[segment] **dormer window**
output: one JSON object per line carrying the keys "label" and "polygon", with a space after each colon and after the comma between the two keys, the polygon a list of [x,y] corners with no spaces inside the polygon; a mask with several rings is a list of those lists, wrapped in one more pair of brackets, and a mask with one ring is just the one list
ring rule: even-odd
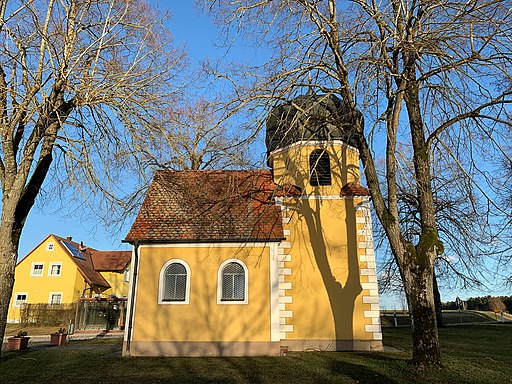
{"label": "dormer window", "polygon": [[311,152],[309,159],[310,171],[310,186],[326,186],[331,185],[331,174],[329,154],[325,150],[321,149],[317,149]]}

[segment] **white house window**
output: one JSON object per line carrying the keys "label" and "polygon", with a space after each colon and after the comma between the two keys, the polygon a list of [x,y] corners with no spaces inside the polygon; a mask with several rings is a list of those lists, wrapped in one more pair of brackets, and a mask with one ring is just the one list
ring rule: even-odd
{"label": "white house window", "polygon": [[248,295],[247,291],[248,289],[248,275],[246,265],[239,260],[232,259],[224,262],[219,269],[218,298],[217,302],[220,304],[226,304],[237,303],[246,304]]}
{"label": "white house window", "polygon": [[44,263],[40,262],[33,262],[32,265],[31,272],[31,276],[42,276],[43,274],[44,267]]}
{"label": "white house window", "polygon": [[129,282],[130,269],[127,268],[124,272],[124,282]]}
{"label": "white house window", "polygon": [[190,270],[188,264],[182,260],[175,259],[167,262],[163,267],[160,274],[159,304],[189,304],[190,282]]}
{"label": "white house window", "polygon": [[57,292],[50,292],[49,299],[49,304],[52,305],[60,305],[62,302],[62,294],[61,292],[55,293]]}
{"label": "white house window", "polygon": [[51,276],[60,276],[61,274],[62,267],[62,263],[58,262],[59,263],[50,263],[48,275]]}
{"label": "white house window", "polygon": [[21,292],[23,293],[16,293],[15,295],[15,299],[13,305],[13,307],[17,307],[16,308],[20,307],[24,304],[26,303],[28,294],[25,292]]}
{"label": "white house window", "polygon": [[325,150],[321,149],[317,149],[311,152],[309,160],[310,170],[310,182],[311,186],[326,186],[331,185],[331,174],[329,154]]}
{"label": "white house window", "polygon": [[48,252],[52,252],[54,249],[54,243],[52,242],[47,242],[46,245],[46,251]]}

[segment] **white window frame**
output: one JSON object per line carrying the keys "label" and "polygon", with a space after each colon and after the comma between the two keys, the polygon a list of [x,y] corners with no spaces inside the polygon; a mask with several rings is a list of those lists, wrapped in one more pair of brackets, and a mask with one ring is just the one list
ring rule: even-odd
{"label": "white window frame", "polygon": [[[49,305],[61,305],[63,302],[63,292],[50,292],[49,295],[49,299],[48,301]],[[52,296],[54,295],[60,295],[60,303],[56,304],[52,304]]]}
{"label": "white window frame", "polygon": [[[48,276],[53,277],[58,277],[62,275],[62,262],[50,262],[49,265],[48,272]],[[60,266],[59,273],[57,274],[53,274],[52,271],[53,266],[56,266],[54,265],[58,265]]]}
{"label": "white window frame", "polygon": [[[27,302],[28,298],[28,293],[26,292],[17,292],[14,294],[13,307],[14,308],[20,308],[22,304],[24,304]],[[18,305],[18,301],[17,296],[20,295],[25,295],[25,301],[22,302],[24,303],[19,303]]]}
{"label": "white window frame", "polygon": [[[32,264],[30,274],[31,277],[43,277],[44,275],[44,267],[45,263],[43,262],[32,262]],[[34,274],[34,266],[37,265],[42,265],[43,267],[41,270],[41,274]]]}
{"label": "white window frame", "polygon": [[[224,261],[219,267],[218,271],[217,298],[217,304],[224,305],[244,305],[248,304],[249,291],[248,288],[248,280],[249,278],[248,273],[248,269],[245,263],[241,260],[232,258]],[[244,271],[244,300],[237,301],[231,300],[222,300],[222,273],[224,268],[227,264],[232,262],[237,263],[243,267]]]}
{"label": "white window frame", "polygon": [[46,245],[46,251],[49,252],[53,252],[53,251],[55,247],[55,246],[54,242],[47,242]]}
{"label": "white window frame", "polygon": [[[166,262],[161,269],[159,277],[158,304],[167,305],[185,305],[190,303],[190,289],[191,273],[189,265],[185,261],[181,259],[171,259]],[[185,296],[185,301],[163,301],[164,295],[165,271],[169,265],[174,263],[178,263],[184,266],[186,270],[187,274]]]}

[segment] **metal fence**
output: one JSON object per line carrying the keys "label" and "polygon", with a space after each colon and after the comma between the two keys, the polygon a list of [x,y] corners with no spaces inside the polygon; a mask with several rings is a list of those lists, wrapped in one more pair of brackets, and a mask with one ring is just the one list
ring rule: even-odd
{"label": "metal fence", "polygon": [[124,329],[124,321],[126,317],[126,299],[118,299],[114,300],[110,299],[82,299],[76,303],[75,329],[82,330],[100,330]]}

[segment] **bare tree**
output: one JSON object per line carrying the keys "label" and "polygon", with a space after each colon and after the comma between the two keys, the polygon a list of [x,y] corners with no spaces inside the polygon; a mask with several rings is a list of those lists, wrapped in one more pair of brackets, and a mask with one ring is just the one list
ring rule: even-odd
{"label": "bare tree", "polygon": [[[440,291],[436,280],[440,280],[441,285],[449,288],[478,289],[488,285],[488,276],[495,274],[492,267],[497,265],[506,249],[499,240],[502,235],[502,224],[493,220],[493,210],[489,210],[486,199],[479,191],[472,182],[478,176],[463,173],[451,166],[450,162],[437,159],[432,163],[432,175],[431,182],[434,193],[435,214],[439,237],[444,246],[444,253],[438,256],[435,263],[434,284],[434,296],[436,303],[437,325],[442,326]],[[401,176],[397,179],[399,223],[406,240],[413,242],[421,233],[421,224],[419,206],[415,189],[412,162],[407,160],[402,162]],[[382,265],[383,280],[381,286],[384,291],[400,289],[401,285],[398,269],[386,243],[387,238],[383,227],[378,225],[375,229],[377,233],[376,238],[381,247],[381,256],[385,256]],[[408,152],[401,151],[402,156]],[[501,276],[505,275],[506,268]]]}
{"label": "bare tree", "polygon": [[80,187],[89,186],[90,190],[112,199],[120,189],[116,183],[124,167],[139,167],[140,163],[131,161],[131,155],[137,153],[141,144],[138,138],[151,132],[150,117],[158,115],[163,107],[173,101],[176,90],[176,74],[182,64],[183,54],[170,48],[170,37],[157,14],[142,0],[117,1],[113,0],[0,0],[0,31],[2,38],[0,61],[0,178],[2,189],[0,233],[0,336],[4,335],[8,306],[12,291],[20,235],[27,217],[46,179],[55,171],[55,180]]}
{"label": "bare tree", "polygon": [[[509,271],[508,276],[506,276],[506,282],[508,286],[512,286],[512,274],[507,267],[510,267],[512,259],[512,231],[508,230],[512,225],[512,145],[509,145],[506,151],[508,154],[508,158],[502,160],[502,168],[500,180],[501,202],[503,204],[505,211],[509,213],[501,220],[501,227],[504,228],[503,243],[506,250],[505,256],[499,261],[501,261],[498,266],[499,270]],[[512,137],[512,128],[508,133]]]}
{"label": "bare tree", "polygon": [[[234,110],[252,107],[254,111],[264,113],[279,100],[289,99],[306,91],[338,96],[342,101],[345,114],[341,125],[351,136],[351,142],[358,147],[376,214],[384,229],[404,285],[413,323],[413,364],[419,368],[442,365],[435,317],[433,291],[433,271],[435,259],[445,251],[437,227],[432,171],[437,152],[442,153],[454,168],[473,177],[471,181],[488,199],[488,205],[500,215],[504,211],[485,190],[494,188],[490,176],[493,165],[489,160],[504,157],[503,144],[511,139],[504,134],[503,127],[511,123],[507,117],[512,99],[510,76],[512,64],[511,17],[510,2],[497,0],[453,1],[354,0],[349,2],[326,0],[239,1],[203,0],[204,4],[225,27],[228,43],[239,37],[271,47],[272,55],[263,66],[237,67],[232,64],[230,73],[222,75],[233,84],[234,99],[226,106]],[[401,160],[397,153],[399,145],[407,145],[411,151],[413,186],[418,209],[418,234],[408,239],[400,224],[399,183]],[[383,157],[385,176],[379,179],[376,163]],[[242,82],[251,73],[250,82]]]}
{"label": "bare tree", "polygon": [[192,101],[185,100],[173,106],[163,114],[161,121],[155,121],[155,130],[158,134],[147,137],[148,143],[145,157],[151,162],[154,167],[167,169],[188,170],[238,168],[251,168],[256,161],[249,151],[251,140],[240,131],[234,128],[219,109],[219,102],[200,97]]}

